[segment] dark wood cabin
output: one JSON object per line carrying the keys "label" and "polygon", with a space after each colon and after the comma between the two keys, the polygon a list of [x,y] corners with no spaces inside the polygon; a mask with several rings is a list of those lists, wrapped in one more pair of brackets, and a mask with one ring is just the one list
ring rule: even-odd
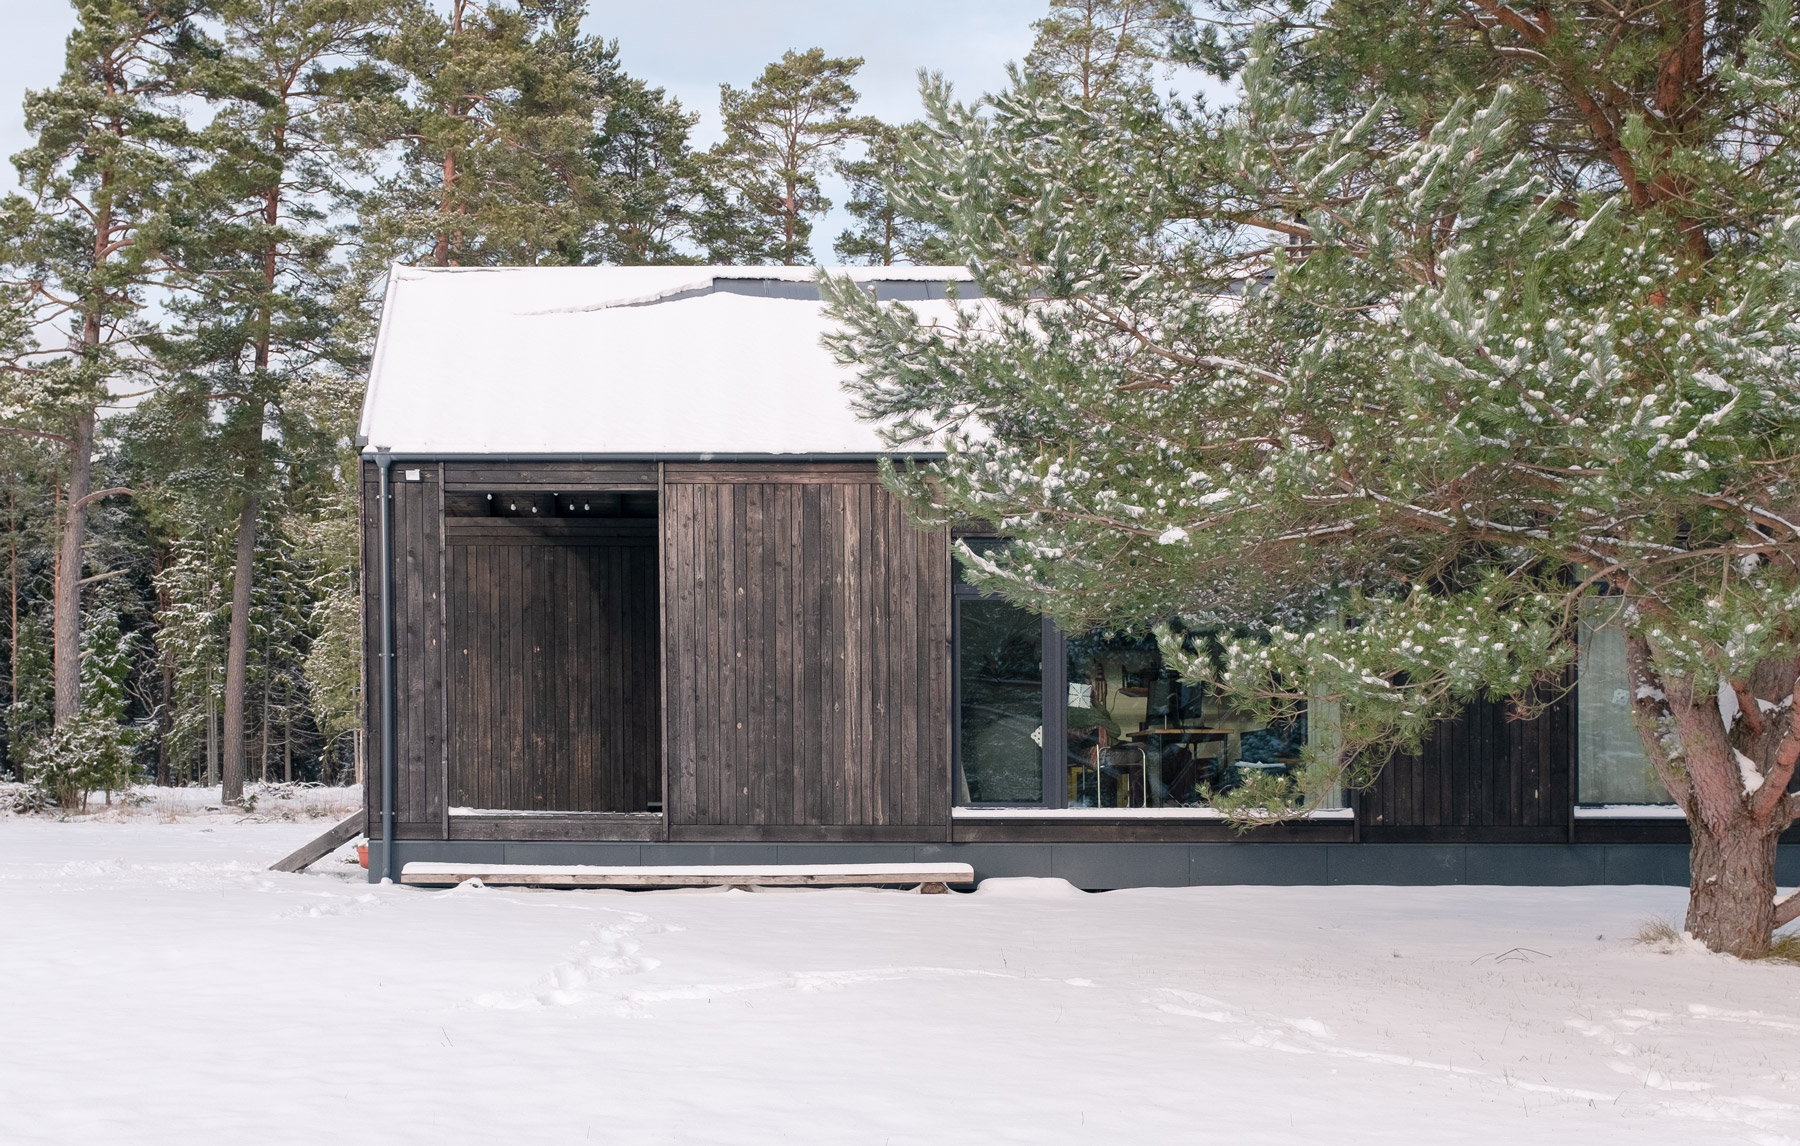
{"label": "dark wood cabin", "polygon": [[[1254,768],[1285,767],[1305,737],[1331,734],[1324,708],[1291,727],[1257,727],[1175,679],[1140,642],[1067,633],[960,583],[948,531],[918,528],[877,478],[888,445],[849,408],[841,369],[818,341],[828,326],[808,273],[793,268],[395,269],[361,426],[366,726],[369,731],[368,835],[381,841],[389,812],[397,861],[661,864],[962,860],[990,874],[1058,875],[1086,888],[1232,882],[1686,882],[1685,825],[1634,752],[1608,633],[1588,634],[1584,672],[1534,720],[1520,720],[1503,704],[1477,704],[1365,790],[1307,821],[1240,834],[1211,814],[1200,794]],[[849,270],[880,297],[927,310],[976,293],[958,267]]]}

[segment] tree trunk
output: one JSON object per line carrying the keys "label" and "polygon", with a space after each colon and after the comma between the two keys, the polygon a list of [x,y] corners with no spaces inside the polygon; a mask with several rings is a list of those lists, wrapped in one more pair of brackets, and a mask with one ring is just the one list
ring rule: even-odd
{"label": "tree trunk", "polygon": [[[433,261],[436,266],[447,267],[452,265],[452,239],[448,218],[457,206],[453,198],[458,176],[454,151],[447,149],[443,160],[440,199],[441,231],[436,237],[433,250]],[[452,5],[450,33],[453,41],[463,33],[465,10],[468,6],[468,0],[456,0]],[[447,109],[453,117],[461,117],[466,111],[460,101],[453,101]]]}
{"label": "tree trunk", "polygon": [[260,739],[260,781],[266,785],[269,781],[269,760],[271,713],[272,675],[270,669],[268,640],[265,640],[265,684],[262,697]]}
{"label": "tree trunk", "polygon": [[1690,819],[1691,847],[1690,901],[1684,929],[1712,950],[1742,957],[1757,957],[1767,952],[1774,926],[1775,862],[1778,834],[1744,819],[1720,837],[1696,819]]}
{"label": "tree trunk", "polygon": [[173,661],[165,655],[161,658],[161,701],[158,714],[158,734],[156,773],[156,783],[160,786],[170,786],[173,780],[169,756],[169,746],[173,729],[173,700],[175,671]]}
{"label": "tree trunk", "polygon": [[60,726],[80,712],[81,582],[87,511],[85,500],[90,491],[96,415],[89,409],[76,418],[72,440],[68,497],[56,563],[54,594],[54,722]]}
{"label": "tree trunk", "polygon": [[218,725],[216,707],[216,700],[211,691],[211,681],[209,673],[207,704],[207,736],[205,770],[205,784],[209,787],[219,781]]}
{"label": "tree trunk", "polygon": [[226,667],[221,800],[227,804],[241,803],[246,775],[246,685],[252,577],[259,500],[254,493],[246,493],[240,516],[237,534],[232,606]]}
{"label": "tree trunk", "polygon": [[433,264],[439,267],[451,267],[451,237],[448,219],[453,209],[452,195],[457,176],[455,152],[447,152],[442,165],[441,224],[442,229],[436,237],[433,250]]}
{"label": "tree trunk", "polygon": [[794,250],[797,228],[796,222],[798,213],[797,196],[797,186],[791,178],[785,185],[786,195],[783,204],[784,263],[792,266],[797,262]]}
{"label": "tree trunk", "polygon": [[[1739,717],[1728,719],[1720,708],[1717,688],[1696,686],[1691,675],[1664,677],[1657,668],[1649,641],[1640,634],[1626,635],[1628,675],[1637,727],[1646,754],[1672,799],[1683,808],[1690,836],[1690,898],[1685,930],[1713,951],[1753,958],[1767,953],[1776,924],[1776,841],[1793,820],[1793,803],[1786,793],[1800,749],[1800,658],[1776,658],[1764,661],[1729,686],[1739,694]],[[1776,721],[1762,715],[1781,711],[1783,693],[1789,712]]]}
{"label": "tree trunk", "polygon": [[[16,507],[16,479],[8,485],[10,603],[10,637],[11,643],[9,677],[9,712],[16,708],[18,701],[19,636],[18,526]],[[23,752],[20,745],[11,737],[14,730],[9,730],[8,749],[14,780],[22,782],[27,779]]]}
{"label": "tree trunk", "polygon": [[[156,781],[159,786],[168,786],[174,782],[173,769],[170,752],[174,718],[175,663],[167,648],[160,640],[155,643],[161,679],[161,687],[157,718],[157,730]],[[169,549],[159,547],[155,552],[153,571],[153,582],[156,586],[156,610],[159,617],[167,615],[172,608],[172,596],[163,581],[169,555]]]}

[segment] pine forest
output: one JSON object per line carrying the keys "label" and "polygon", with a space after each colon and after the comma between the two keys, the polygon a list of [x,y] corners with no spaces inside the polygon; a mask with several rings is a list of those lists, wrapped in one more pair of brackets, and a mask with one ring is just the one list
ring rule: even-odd
{"label": "pine forest", "polygon": [[[856,113],[859,58],[790,50],[742,87],[720,84],[721,142],[701,149],[690,138],[698,115],[620,64],[618,43],[585,32],[582,0],[79,0],[59,82],[24,98],[30,146],[13,157],[18,189],[0,202],[0,474],[5,490],[4,724],[0,726],[0,770],[30,784],[34,799],[74,807],[145,781],[220,784],[229,803],[254,781],[350,782],[361,767],[355,425],[386,269],[395,262],[440,266],[810,262],[826,246],[843,262],[917,261],[930,240],[881,190],[908,130]],[[830,244],[812,230],[832,205],[821,182],[834,176],[850,186],[849,227]]]}

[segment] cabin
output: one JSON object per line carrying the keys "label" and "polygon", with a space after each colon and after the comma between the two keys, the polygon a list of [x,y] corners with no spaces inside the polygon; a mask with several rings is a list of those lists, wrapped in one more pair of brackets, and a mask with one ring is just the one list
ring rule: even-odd
{"label": "cabin", "polygon": [[[1583,634],[1582,675],[1534,720],[1484,702],[1439,729],[1419,754],[1392,761],[1377,783],[1300,822],[1239,832],[1205,804],[1204,793],[1292,763],[1308,739],[1332,736],[1335,715],[1323,701],[1280,727],[1265,726],[1166,671],[1152,642],[1114,633],[1071,633],[963,583],[953,556],[953,533],[979,551],[982,530],[921,529],[879,482],[878,460],[902,455],[852,409],[843,368],[820,342],[830,328],[810,267],[394,269],[359,428],[371,879],[408,864],[775,865],[968,863],[977,875],[1048,875],[1091,889],[1210,883],[1686,883],[1686,828],[1637,747],[1624,692],[1623,641],[1598,613]],[[963,268],[838,269],[880,298],[930,314],[979,303],[979,291]],[[1783,882],[1800,882],[1800,849],[1783,848]]]}

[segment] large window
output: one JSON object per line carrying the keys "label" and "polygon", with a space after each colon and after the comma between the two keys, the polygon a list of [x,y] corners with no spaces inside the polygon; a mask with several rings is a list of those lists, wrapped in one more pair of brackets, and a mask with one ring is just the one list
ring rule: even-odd
{"label": "large window", "polygon": [[1625,654],[1624,631],[1617,625],[1618,597],[1595,597],[1584,602],[1580,639],[1580,673],[1577,694],[1577,744],[1578,804],[1594,806],[1673,803],[1646,755],[1633,716]]}
{"label": "large window", "polygon": [[[1205,808],[1209,795],[1231,791],[1256,774],[1292,775],[1308,743],[1338,735],[1337,705],[1317,700],[1292,719],[1266,724],[1203,687],[1188,684],[1168,668],[1150,635],[1100,632],[1065,634],[1043,619],[965,584],[959,567],[955,586],[958,729],[957,804],[964,806],[1107,810]],[[1575,728],[1578,815],[1655,814],[1674,805],[1644,752],[1634,720],[1616,598],[1594,597],[1583,605]],[[1326,806],[1343,807],[1342,792]]]}
{"label": "large window", "polygon": [[998,599],[959,598],[957,622],[960,772],[959,803],[1039,804],[1044,796],[1043,744],[1044,738],[1043,702],[1045,629],[1041,618]]}
{"label": "large window", "polygon": [[1286,773],[1300,765],[1308,731],[1306,715],[1269,725],[1234,707],[1209,690],[1186,683],[1166,665],[1152,636],[1095,632],[1065,639],[1066,697],[1060,777],[1065,806],[1110,808],[1203,806],[1207,792],[1224,792],[1239,787],[1247,776],[1260,772]]}
{"label": "large window", "polygon": [[1152,636],[1109,632],[1064,635],[1042,618],[995,598],[982,596],[959,578],[955,589],[958,728],[957,801],[959,805],[1105,809],[1204,808],[1209,794],[1232,791],[1254,774],[1286,774],[1299,767],[1308,735],[1330,735],[1336,725],[1328,705],[1311,705],[1308,712],[1272,725],[1234,707],[1208,689],[1188,684],[1167,666]]}

